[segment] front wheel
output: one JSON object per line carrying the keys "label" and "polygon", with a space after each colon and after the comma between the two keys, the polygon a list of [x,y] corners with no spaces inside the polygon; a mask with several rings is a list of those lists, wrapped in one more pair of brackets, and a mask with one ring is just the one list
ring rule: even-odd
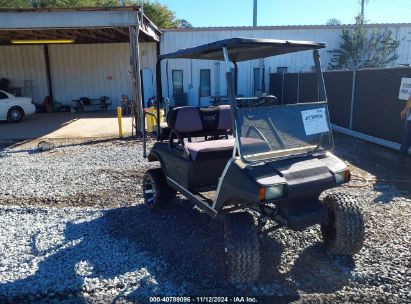
{"label": "front wheel", "polygon": [[143,193],[144,201],[146,205],[149,209],[158,209],[162,207],[167,201],[167,200],[171,199],[176,195],[176,191],[170,187],[167,183],[166,178],[161,168],[147,170],[143,178]]}
{"label": "front wheel", "polygon": [[362,247],[364,242],[365,232],[363,216],[357,203],[352,197],[342,194],[332,194],[325,197],[323,201],[328,210],[329,218],[328,222],[321,224],[321,230],[323,239],[331,253],[337,255],[347,255],[351,256],[357,253]]}
{"label": "front wheel", "polygon": [[257,231],[251,214],[244,212],[239,213],[233,213],[225,215],[225,221],[224,225],[225,233],[225,248],[226,270],[227,278],[230,283],[237,284],[253,283],[258,279],[260,271],[260,246]]}
{"label": "front wheel", "polygon": [[23,110],[19,107],[13,107],[8,111],[8,115],[7,117],[9,121],[14,122],[16,123],[21,121],[24,115],[24,114]]}

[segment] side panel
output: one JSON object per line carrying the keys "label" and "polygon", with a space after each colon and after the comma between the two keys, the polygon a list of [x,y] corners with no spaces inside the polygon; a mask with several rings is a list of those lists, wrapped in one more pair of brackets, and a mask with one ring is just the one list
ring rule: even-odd
{"label": "side panel", "polygon": [[230,163],[226,173],[222,178],[221,185],[216,195],[215,202],[213,206],[217,211],[221,210],[225,203],[232,201],[250,203],[258,203],[258,190],[259,186],[255,179],[250,175],[248,170],[243,166],[241,161],[238,159]]}
{"label": "side panel", "polygon": [[149,159],[153,154],[157,160],[159,160],[166,175],[183,187],[191,190],[200,187],[216,187],[219,178],[227,162],[225,158],[198,161],[194,162],[190,160],[182,154],[182,155],[177,154],[177,152],[170,150],[168,143],[156,143],[150,152]]}

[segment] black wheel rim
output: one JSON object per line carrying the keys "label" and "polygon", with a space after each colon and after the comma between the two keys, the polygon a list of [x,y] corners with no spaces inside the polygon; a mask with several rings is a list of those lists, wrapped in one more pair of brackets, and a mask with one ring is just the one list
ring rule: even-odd
{"label": "black wheel rim", "polygon": [[20,120],[21,116],[21,114],[19,110],[15,109],[16,110],[12,110],[10,113],[10,116],[13,121],[17,121]]}
{"label": "black wheel rim", "polygon": [[150,208],[154,205],[155,201],[156,194],[155,192],[155,188],[153,187],[153,183],[150,178],[146,178],[144,184],[144,190],[143,188],[144,194],[144,198],[145,202]]}

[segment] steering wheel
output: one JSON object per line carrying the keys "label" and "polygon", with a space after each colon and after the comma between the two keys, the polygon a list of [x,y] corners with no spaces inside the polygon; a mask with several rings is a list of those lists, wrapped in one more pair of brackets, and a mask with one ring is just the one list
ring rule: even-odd
{"label": "steering wheel", "polygon": [[266,96],[262,96],[258,98],[251,98],[246,101],[246,102],[242,100],[237,100],[239,106],[242,107],[257,107],[270,106],[274,106],[279,105],[279,102],[276,96],[272,95],[268,95]]}
{"label": "steering wheel", "polygon": [[267,96],[262,96],[261,99],[264,100],[266,105],[279,105],[279,101],[277,97],[273,95],[265,95]]}

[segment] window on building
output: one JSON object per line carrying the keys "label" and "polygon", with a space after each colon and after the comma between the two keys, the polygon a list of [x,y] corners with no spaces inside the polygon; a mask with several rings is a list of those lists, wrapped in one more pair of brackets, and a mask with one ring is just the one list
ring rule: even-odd
{"label": "window on building", "polygon": [[210,69],[201,69],[200,72],[200,97],[204,97],[212,95],[211,94],[211,84],[210,73]]}
{"label": "window on building", "polygon": [[260,68],[254,68],[254,73],[253,77],[254,85],[254,96],[260,95],[258,94],[261,93],[261,81]]}
{"label": "window on building", "polygon": [[173,91],[173,95],[182,94],[184,93],[183,84],[183,71],[181,70],[172,70],[172,75]]}

